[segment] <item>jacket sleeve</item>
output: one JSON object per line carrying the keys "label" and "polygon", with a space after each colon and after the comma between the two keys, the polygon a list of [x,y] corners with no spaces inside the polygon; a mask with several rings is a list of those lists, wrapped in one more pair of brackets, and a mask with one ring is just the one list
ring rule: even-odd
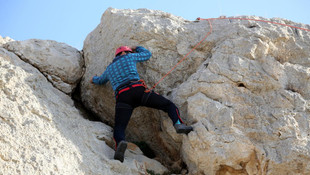
{"label": "jacket sleeve", "polygon": [[106,71],[100,76],[94,76],[92,80],[94,84],[101,85],[107,83],[109,80],[107,76],[107,71]]}
{"label": "jacket sleeve", "polygon": [[132,57],[134,61],[141,62],[145,61],[151,58],[152,55],[150,51],[141,46],[137,46],[136,49],[136,53],[131,54]]}

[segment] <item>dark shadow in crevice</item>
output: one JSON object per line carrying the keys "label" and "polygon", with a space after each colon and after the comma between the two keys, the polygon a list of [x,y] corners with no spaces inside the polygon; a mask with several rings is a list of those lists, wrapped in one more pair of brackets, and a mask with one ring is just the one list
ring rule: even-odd
{"label": "dark shadow in crevice", "polygon": [[246,88],[245,84],[241,82],[240,82],[236,84],[238,85],[236,86]]}
{"label": "dark shadow in crevice", "polygon": [[139,141],[135,142],[132,142],[138,146],[145,156],[151,159],[154,159],[156,156],[154,152],[149,146],[146,142],[142,141],[137,142]]}
{"label": "dark shadow in crevice", "polygon": [[85,107],[82,101],[81,94],[81,88],[80,83],[82,82],[79,82],[75,89],[72,93],[72,99],[74,102],[75,107],[79,110],[81,114],[84,118],[89,120],[92,121],[97,121],[102,122],[99,116],[90,110]]}

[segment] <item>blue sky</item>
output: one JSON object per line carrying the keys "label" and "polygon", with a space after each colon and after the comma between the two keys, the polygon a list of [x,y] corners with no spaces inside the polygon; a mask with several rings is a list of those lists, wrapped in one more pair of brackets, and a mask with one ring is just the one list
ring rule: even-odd
{"label": "blue sky", "polygon": [[222,15],[230,16],[243,15],[254,15],[268,18],[277,17],[283,18],[302,23],[310,24],[310,14],[309,10],[310,4],[310,0],[258,0],[254,1],[246,0],[215,0],[211,1],[207,0],[133,0],[86,0],[51,0],[47,1],[43,0],[0,0],[0,34],[2,37],[9,36],[15,40],[38,39],[48,39],[66,43],[80,50],[82,49],[84,40],[89,33],[100,23],[100,19],[105,10],[110,7],[121,9],[132,9],[145,8],[165,11],[184,18],[188,20],[194,20],[198,17],[205,18],[218,17]]}

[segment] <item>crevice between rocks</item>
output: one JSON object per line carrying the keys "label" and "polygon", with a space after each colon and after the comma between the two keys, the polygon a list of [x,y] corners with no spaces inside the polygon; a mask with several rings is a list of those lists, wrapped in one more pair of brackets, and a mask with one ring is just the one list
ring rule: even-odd
{"label": "crevice between rocks", "polygon": [[[96,121],[103,122],[103,123],[105,122],[101,121],[100,117],[96,114],[90,110],[85,107],[82,101],[81,94],[81,90],[80,86],[81,80],[77,85],[73,92],[71,97],[74,102],[75,107],[79,110],[84,118],[91,121]],[[106,124],[108,125],[109,124],[105,123]]]}
{"label": "crevice between rocks", "polygon": [[[99,116],[90,110],[83,104],[81,94],[81,83],[83,78],[80,78],[76,86],[73,90],[71,94],[71,98],[74,102],[75,107],[79,110],[84,118],[89,120],[92,121],[98,121],[104,123],[100,118]],[[82,76],[80,77],[83,77],[85,73],[86,67],[85,61],[84,52],[82,49],[81,51],[79,51],[81,55],[83,63],[82,69],[84,70]],[[106,124],[110,126],[108,123],[105,123]]]}

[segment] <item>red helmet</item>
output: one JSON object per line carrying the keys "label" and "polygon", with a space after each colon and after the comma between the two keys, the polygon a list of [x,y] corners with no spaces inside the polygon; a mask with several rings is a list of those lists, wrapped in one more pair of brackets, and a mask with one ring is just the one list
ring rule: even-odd
{"label": "red helmet", "polygon": [[122,52],[127,51],[133,52],[132,51],[132,49],[130,47],[126,46],[123,46],[119,47],[117,50],[116,48],[115,56]]}

